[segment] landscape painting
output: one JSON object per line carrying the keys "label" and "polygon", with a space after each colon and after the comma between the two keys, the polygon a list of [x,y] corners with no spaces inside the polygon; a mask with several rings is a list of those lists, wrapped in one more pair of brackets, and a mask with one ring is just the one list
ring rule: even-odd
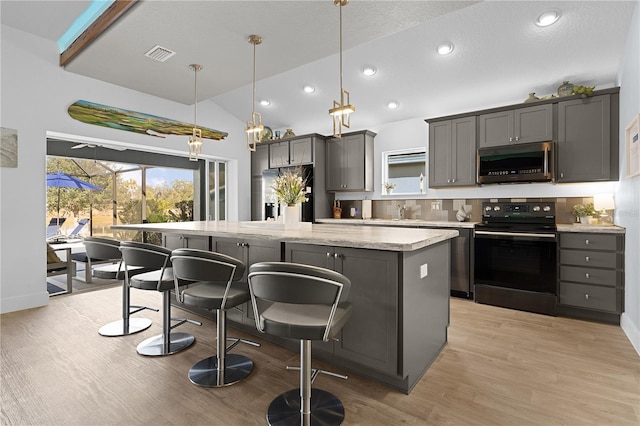
{"label": "landscape painting", "polygon": [[[71,117],[85,123],[159,137],[164,137],[163,135],[192,135],[193,124],[139,112],[119,108],[95,103],[83,100],[79,100],[68,107],[68,112]],[[198,126],[202,131],[202,138],[217,140],[223,140],[229,133]]]}

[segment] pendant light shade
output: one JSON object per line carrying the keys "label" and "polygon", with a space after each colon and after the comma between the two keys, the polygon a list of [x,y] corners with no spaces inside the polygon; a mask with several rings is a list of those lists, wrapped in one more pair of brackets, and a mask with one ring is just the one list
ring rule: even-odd
{"label": "pendant light shade", "polygon": [[257,143],[261,142],[262,133],[264,129],[261,118],[261,114],[255,111],[256,83],[256,45],[261,44],[263,39],[258,35],[250,35],[248,40],[253,46],[253,84],[252,107],[252,115],[251,119],[247,121],[246,133],[247,141],[247,149],[250,151],[255,151]]}
{"label": "pendant light shade", "polygon": [[190,136],[188,141],[189,153],[189,161],[198,161],[198,155],[201,154],[202,144],[202,134],[201,130],[197,126],[197,72],[203,69],[202,65],[196,64],[192,64],[188,67],[194,71],[194,122],[192,131],[192,135]]}
{"label": "pendant light shade", "polygon": [[333,136],[339,139],[342,135],[342,127],[349,128],[350,126],[350,114],[355,112],[355,107],[350,102],[350,94],[347,90],[343,88],[342,43],[342,7],[348,4],[350,0],[332,0],[334,4],[340,8],[340,21],[339,44],[339,53],[340,83],[340,102],[333,100],[333,108],[329,109],[329,113],[333,119]]}

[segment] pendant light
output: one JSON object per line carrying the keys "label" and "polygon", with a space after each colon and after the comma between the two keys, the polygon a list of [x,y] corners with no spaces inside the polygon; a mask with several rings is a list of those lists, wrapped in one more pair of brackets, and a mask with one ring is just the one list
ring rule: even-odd
{"label": "pendant light", "polygon": [[341,138],[342,134],[342,127],[349,128],[350,126],[350,114],[355,111],[355,107],[350,104],[350,95],[348,91],[343,88],[342,53],[342,7],[348,4],[350,0],[332,0],[335,5],[340,7],[340,22],[339,45],[340,87],[340,102],[333,100],[333,108],[329,109],[329,113],[333,118],[333,137]]}
{"label": "pendant light", "polygon": [[197,126],[197,72],[203,69],[202,65],[196,64],[192,64],[188,67],[194,71],[195,76],[194,81],[195,81],[194,88],[194,122],[192,131],[192,135],[190,136],[188,141],[189,153],[189,161],[198,161],[198,156],[201,152],[202,144],[202,134],[201,130]]}
{"label": "pendant light", "polygon": [[255,111],[256,83],[256,45],[257,45],[262,43],[262,38],[258,35],[250,35],[248,40],[253,46],[253,86],[252,109],[252,115],[251,120],[247,121],[246,133],[247,135],[247,149],[250,151],[255,151],[257,143],[261,142],[262,133],[264,129],[261,118],[261,114]]}

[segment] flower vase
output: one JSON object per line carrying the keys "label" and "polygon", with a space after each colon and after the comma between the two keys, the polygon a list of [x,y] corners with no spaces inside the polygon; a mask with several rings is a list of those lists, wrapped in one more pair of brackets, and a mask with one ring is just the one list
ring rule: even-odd
{"label": "flower vase", "polygon": [[580,223],[583,224],[589,224],[590,220],[593,217],[591,216],[582,216],[584,217],[580,217]]}
{"label": "flower vase", "polygon": [[294,228],[299,226],[300,220],[300,204],[295,204],[293,205],[289,205],[285,206],[283,213],[283,221],[285,228]]}

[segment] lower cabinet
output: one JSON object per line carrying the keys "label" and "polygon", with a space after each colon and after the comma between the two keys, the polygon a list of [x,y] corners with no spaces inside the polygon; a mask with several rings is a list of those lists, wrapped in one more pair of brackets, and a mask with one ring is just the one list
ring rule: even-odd
{"label": "lower cabinet", "polygon": [[560,239],[558,305],[558,313],[588,319],[617,323],[623,310],[624,296],[624,234],[576,233],[560,233]]}
{"label": "lower cabinet", "polygon": [[330,354],[387,374],[398,374],[398,320],[399,316],[398,287],[399,253],[364,249],[343,248],[292,243],[285,243],[285,261],[322,267],[334,270],[347,276],[352,282],[349,299],[353,306],[353,314],[343,329],[338,341],[328,342],[314,342],[314,353]]}
{"label": "lower cabinet", "polygon": [[190,248],[204,250],[210,250],[210,236],[179,234],[174,234],[163,234],[163,246],[172,250],[180,248]]}
{"label": "lower cabinet", "polygon": [[[281,243],[276,241],[270,241],[254,239],[244,239],[220,237],[216,237],[212,243],[212,250],[238,259],[245,263],[246,269],[241,281],[247,282],[248,269],[251,264],[259,262],[270,261],[281,261]],[[231,309],[227,313],[227,319],[251,327],[256,327],[250,300],[249,302],[239,305]]]}

